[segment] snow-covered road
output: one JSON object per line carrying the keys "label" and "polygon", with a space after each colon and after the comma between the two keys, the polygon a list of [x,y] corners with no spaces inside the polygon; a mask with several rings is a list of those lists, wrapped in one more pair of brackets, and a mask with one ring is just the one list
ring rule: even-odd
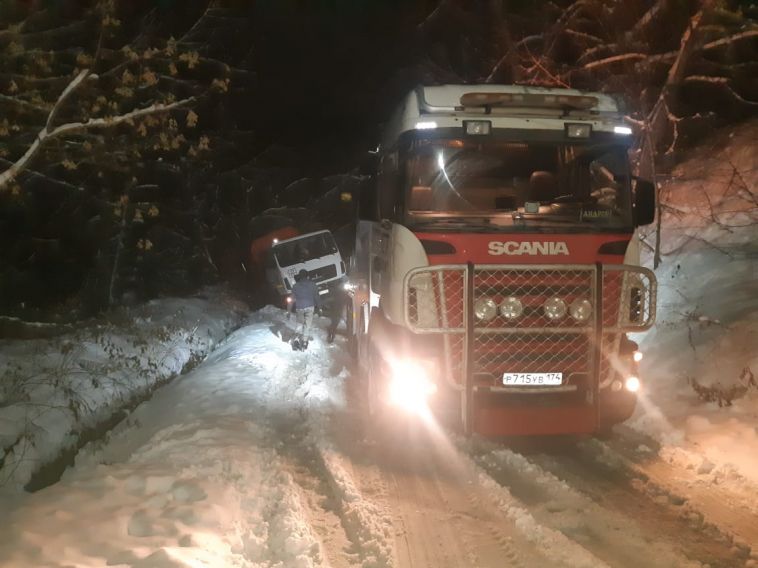
{"label": "snow-covered road", "polygon": [[366,436],[355,400],[357,389],[341,336],[333,346],[324,343],[321,329],[308,352],[295,354],[286,342],[287,323],[282,312],[267,307],[227,339],[198,369],[161,389],[149,402],[142,405],[103,443],[85,449],[59,483],[13,502],[0,521],[0,566],[11,568],[120,566],[125,567],[411,567],[415,568],[521,566],[528,567],[755,566],[755,519],[750,508],[733,510],[738,520],[734,528],[708,524],[699,508],[680,495],[692,486],[676,482],[675,472],[664,477],[678,493],[653,474],[655,459],[645,463],[622,443],[586,441],[568,450],[542,447],[514,450],[486,442],[466,441],[433,428],[427,432],[398,430],[400,436]]}

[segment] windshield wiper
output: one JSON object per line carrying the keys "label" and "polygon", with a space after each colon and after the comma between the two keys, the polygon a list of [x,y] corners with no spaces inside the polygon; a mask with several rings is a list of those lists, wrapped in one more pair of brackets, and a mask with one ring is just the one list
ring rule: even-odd
{"label": "windshield wiper", "polygon": [[581,224],[584,220],[579,216],[573,216],[557,215],[549,213],[525,213],[518,211],[514,211],[512,214],[513,223],[520,222],[531,221],[565,223],[574,223]]}
{"label": "windshield wiper", "polygon": [[464,227],[468,229],[488,231],[494,229],[489,219],[472,218],[468,218],[450,218],[428,219],[414,221],[412,225],[427,227]]}

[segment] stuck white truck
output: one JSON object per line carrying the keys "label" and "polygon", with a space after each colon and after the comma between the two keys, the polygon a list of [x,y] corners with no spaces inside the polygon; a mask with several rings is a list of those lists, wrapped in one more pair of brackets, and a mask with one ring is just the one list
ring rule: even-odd
{"label": "stuck white truck", "polygon": [[275,240],[268,252],[266,260],[266,278],[285,304],[295,282],[295,276],[302,270],[306,270],[310,279],[317,284],[323,303],[328,303],[333,297],[336,288],[343,286],[346,268],[332,233],[326,229],[283,240]]}

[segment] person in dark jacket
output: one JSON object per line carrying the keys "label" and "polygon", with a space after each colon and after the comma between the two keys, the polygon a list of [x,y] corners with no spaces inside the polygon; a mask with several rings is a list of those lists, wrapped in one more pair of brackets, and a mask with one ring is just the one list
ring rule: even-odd
{"label": "person in dark jacket", "polygon": [[326,310],[326,314],[330,319],[330,323],[327,329],[327,342],[332,343],[335,338],[337,329],[343,317],[343,314],[347,305],[349,298],[343,286],[339,286],[333,290],[333,295],[331,303],[328,306]]}
{"label": "person in dark jacket", "polygon": [[292,288],[295,310],[297,315],[298,329],[301,338],[298,345],[293,344],[293,348],[304,350],[307,349],[308,341],[313,338],[310,335],[315,309],[320,308],[321,302],[319,292],[317,285],[308,278],[308,274],[306,270],[302,268],[295,279],[296,281]]}

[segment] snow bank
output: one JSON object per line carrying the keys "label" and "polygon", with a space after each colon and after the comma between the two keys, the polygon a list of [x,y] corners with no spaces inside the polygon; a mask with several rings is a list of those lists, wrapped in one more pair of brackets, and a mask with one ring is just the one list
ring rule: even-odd
{"label": "snow bank", "polygon": [[53,339],[0,342],[0,492],[19,492],[41,468],[54,460],[65,450],[76,446],[82,432],[96,428],[125,406],[137,402],[158,384],[169,379],[200,360],[239,323],[244,308],[218,289],[210,289],[203,294],[189,299],[172,298],[155,300],[134,309],[118,311],[73,332]]}
{"label": "snow bank", "polygon": [[[643,352],[642,374],[646,381],[645,392],[631,423],[633,427],[655,437],[664,444],[663,457],[672,454],[665,446],[672,445],[693,456],[694,467],[700,467],[705,457],[714,467],[758,483],[758,333],[758,150],[758,122],[752,121],[730,132],[715,135],[709,146],[698,149],[673,172],[671,180],[663,187],[662,263],[656,271],[659,280],[658,321],[652,330],[640,338]],[[653,243],[652,233],[645,241]]]}

